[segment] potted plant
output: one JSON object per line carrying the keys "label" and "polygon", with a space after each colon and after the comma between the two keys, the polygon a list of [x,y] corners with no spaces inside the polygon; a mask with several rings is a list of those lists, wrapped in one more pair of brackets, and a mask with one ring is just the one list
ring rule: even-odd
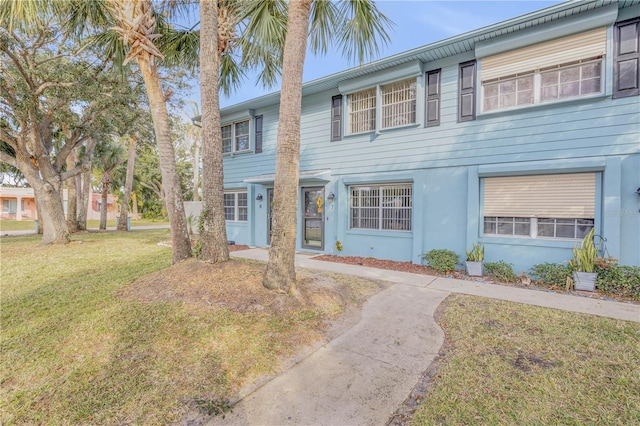
{"label": "potted plant", "polygon": [[484,246],[481,244],[476,244],[474,243],[471,251],[465,250],[467,256],[466,265],[466,271],[469,276],[482,276],[484,272],[484,266],[483,262],[484,258]]}
{"label": "potted plant", "polygon": [[579,247],[576,245],[573,250],[573,259],[568,263],[573,272],[574,285],[576,290],[595,291],[595,280],[597,275],[595,271],[597,254],[598,250],[594,243],[594,229],[592,229],[584,238]]}

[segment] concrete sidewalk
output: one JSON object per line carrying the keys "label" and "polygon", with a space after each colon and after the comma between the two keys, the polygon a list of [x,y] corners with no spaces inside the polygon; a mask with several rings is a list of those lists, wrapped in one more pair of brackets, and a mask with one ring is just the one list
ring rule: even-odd
{"label": "concrete sidewalk", "polygon": [[[640,322],[640,305],[598,299],[573,295],[492,284],[476,281],[471,281],[395,271],[385,270],[361,266],[313,260],[314,255],[296,254],[296,266],[300,267],[381,280],[408,285],[440,290],[452,293],[459,293],[515,302],[568,311],[577,312],[630,321]],[[258,248],[232,253],[233,256],[268,261],[268,250]]]}
{"label": "concrete sidewalk", "polygon": [[[369,299],[363,307],[361,320],[352,328],[241,400],[223,420],[221,416],[211,419],[208,425],[384,425],[408,396],[422,373],[429,367],[443,343],[444,334],[433,318],[438,305],[451,293],[461,293],[640,322],[640,306],[636,305],[453,279],[313,260],[311,255],[298,254],[295,263],[300,267],[389,281],[393,285]],[[231,253],[234,257],[267,260],[269,252],[262,248]]]}

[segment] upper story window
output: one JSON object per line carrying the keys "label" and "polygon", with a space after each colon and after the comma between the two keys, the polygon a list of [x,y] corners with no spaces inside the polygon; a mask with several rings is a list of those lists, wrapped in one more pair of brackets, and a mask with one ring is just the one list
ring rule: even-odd
{"label": "upper story window", "polygon": [[[383,85],[352,93],[348,97],[349,123],[348,128],[350,134],[354,134],[390,128],[416,123],[416,77]],[[376,119],[378,111],[380,107],[380,119],[381,123],[377,123]]]}
{"label": "upper story window", "polygon": [[416,79],[414,78],[381,86],[382,102],[382,128],[387,128],[416,123]]}
{"label": "upper story window", "polygon": [[603,60],[606,49],[606,27],[600,28],[491,56],[482,59],[481,73],[482,87],[482,110],[485,112],[556,101],[601,93],[603,92]]}
{"label": "upper story window", "polygon": [[349,132],[353,134],[371,131],[375,130],[376,104],[376,88],[372,88],[353,93],[348,96],[349,104]]}
{"label": "upper story window", "polygon": [[483,86],[484,93],[483,102],[483,110],[486,111],[530,104],[534,102],[533,90],[534,82],[534,74],[524,76],[502,79],[492,82],[486,82]]}
{"label": "upper story window", "polygon": [[483,82],[483,111],[490,111],[540,103],[550,102],[565,99],[595,94],[602,92],[602,70],[603,62],[602,58],[592,58],[584,60],[545,68],[541,70],[522,75],[512,76]]}
{"label": "upper story window", "polygon": [[570,64],[543,70],[540,73],[541,82],[540,87],[540,101],[543,102],[592,94],[601,92],[602,61],[601,57],[593,60],[582,61],[576,64]]}
{"label": "upper story window", "polygon": [[250,120],[246,119],[232,124],[228,124],[221,127],[222,139],[222,147],[223,153],[241,152],[250,150]]}

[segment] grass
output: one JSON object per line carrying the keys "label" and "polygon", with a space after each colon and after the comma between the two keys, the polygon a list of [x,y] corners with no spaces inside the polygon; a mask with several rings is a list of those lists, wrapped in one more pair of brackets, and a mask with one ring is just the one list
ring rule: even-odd
{"label": "grass", "polygon": [[[14,220],[8,220],[2,219],[0,222],[0,231],[18,231],[35,230],[34,220],[24,220],[20,221]],[[131,219],[131,227],[139,226],[162,225],[168,225],[168,221],[151,219]],[[97,229],[99,226],[99,220],[87,220],[87,227],[90,229]],[[116,219],[107,220],[107,227],[116,227]]]}
{"label": "grass", "polygon": [[445,356],[441,359],[437,375],[411,422],[416,425],[447,424],[451,425],[474,424],[508,425],[523,424],[561,424],[565,425],[598,424],[607,425],[640,424],[640,324],[469,296],[453,296],[439,318],[446,335]]}
{"label": "grass", "polygon": [[308,311],[296,312],[288,319],[267,311],[237,313],[224,308],[208,309],[179,302],[146,302],[118,296],[132,281],[170,266],[171,250],[156,244],[169,238],[168,230],[162,229],[131,233],[92,233],[73,236],[75,241],[65,246],[39,246],[37,236],[5,238],[1,240],[2,309],[0,315],[0,416],[3,424],[164,424],[178,422],[183,414],[198,404],[194,401],[225,401],[231,398],[246,381],[263,373],[272,373],[279,363],[279,357],[290,353],[295,336],[318,327],[319,318]]}

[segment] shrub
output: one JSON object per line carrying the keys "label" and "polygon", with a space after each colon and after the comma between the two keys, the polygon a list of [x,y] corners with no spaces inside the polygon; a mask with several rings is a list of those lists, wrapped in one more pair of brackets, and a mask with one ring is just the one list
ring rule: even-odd
{"label": "shrub", "polygon": [[454,270],[456,266],[459,262],[459,256],[454,252],[450,250],[446,249],[434,249],[421,256],[425,261],[426,259],[428,266],[432,268],[436,271],[440,273],[445,273]]}
{"label": "shrub", "polygon": [[640,300],[640,267],[634,266],[611,265],[609,268],[597,268],[596,288],[604,292],[615,295]]}
{"label": "shrub", "polygon": [[571,277],[572,273],[570,268],[566,265],[553,263],[543,263],[534,265],[531,269],[530,272],[531,277],[540,284],[550,287],[565,287],[567,278]]}
{"label": "shrub", "polygon": [[485,274],[499,281],[504,282],[516,282],[518,279],[517,275],[514,273],[513,269],[512,264],[506,262],[501,260],[497,262],[489,262],[485,263]]}

